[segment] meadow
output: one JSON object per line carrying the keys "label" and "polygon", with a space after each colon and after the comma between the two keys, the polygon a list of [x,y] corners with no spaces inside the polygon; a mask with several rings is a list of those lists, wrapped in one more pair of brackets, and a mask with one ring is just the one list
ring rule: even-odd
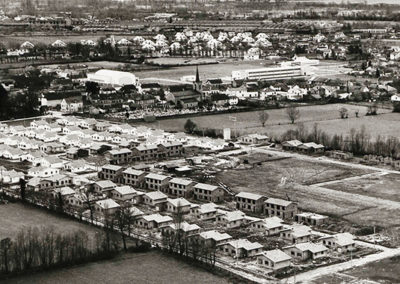
{"label": "meadow", "polygon": [[[310,130],[316,122],[320,129],[331,135],[338,134],[347,135],[352,128],[359,129],[365,125],[368,134],[374,139],[379,135],[384,136],[395,136],[400,138],[400,114],[392,113],[387,109],[378,109],[378,116],[365,116],[368,107],[348,104],[330,104],[328,105],[316,105],[299,107],[300,117],[294,124],[291,124],[287,116],[286,109],[278,109],[266,110],[270,117],[263,128],[259,121],[257,111],[253,111],[230,114],[221,114],[192,117],[190,119],[195,122],[200,129],[205,129],[209,128],[216,129],[231,128],[233,132],[240,134],[255,133],[265,134],[271,137],[278,137],[282,134],[291,129],[295,129],[300,122]],[[138,123],[157,128],[161,128],[170,131],[183,131],[185,122],[189,118],[172,118],[149,123]],[[348,108],[349,119],[340,119],[339,109],[343,107]],[[229,117],[236,117],[236,122],[232,121]],[[356,117],[355,111],[359,111],[359,117]]]}
{"label": "meadow", "polygon": [[[268,162],[265,162],[252,168],[238,169],[226,169],[216,174],[214,181],[224,183],[236,192],[246,191],[273,197],[287,199],[298,202],[300,208],[304,210],[341,218],[353,224],[364,226],[378,225],[384,227],[399,226],[400,214],[399,210],[383,206],[382,204],[390,203],[390,199],[385,196],[377,197],[381,199],[380,204],[376,204],[374,199],[370,200],[369,195],[361,192],[345,192],[341,189],[333,190],[326,188],[312,185],[324,182],[340,180],[347,178],[368,174],[373,172],[367,170],[315,160],[313,162],[296,158],[290,158]],[[286,178],[286,184],[282,183],[282,178]],[[260,157],[263,154],[258,153]],[[352,195],[354,193],[360,195]]]}
{"label": "meadow", "polygon": [[0,225],[0,239],[7,238],[15,238],[20,230],[29,227],[42,227],[40,226],[52,227],[56,233],[66,234],[75,231],[83,230],[90,235],[88,236],[93,236],[99,229],[79,222],[75,220],[68,219],[31,206],[18,203],[0,204],[0,207]]}
{"label": "meadow", "polygon": [[156,283],[165,284],[170,283],[183,284],[190,283],[194,284],[207,283],[219,283],[223,284],[232,283],[226,278],[220,277],[187,263],[162,254],[157,252],[148,252],[150,253],[130,254],[125,254],[115,259],[111,260],[92,263],[75,267],[31,275],[23,276],[7,280],[7,283],[22,284],[37,284],[68,283],[94,284],[101,283],[113,283],[117,284],[122,283]]}

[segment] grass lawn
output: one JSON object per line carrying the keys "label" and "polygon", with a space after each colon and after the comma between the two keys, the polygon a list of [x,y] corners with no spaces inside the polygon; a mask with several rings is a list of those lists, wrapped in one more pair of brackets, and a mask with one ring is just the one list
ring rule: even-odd
{"label": "grass lawn", "polygon": [[15,238],[18,232],[25,227],[31,227],[52,226],[57,233],[69,233],[75,231],[82,230],[89,234],[89,236],[93,236],[99,230],[94,227],[80,223],[76,221],[58,216],[50,213],[44,210],[38,209],[30,206],[26,206],[20,203],[11,203],[0,205],[0,239],[8,237]]}
{"label": "grass lawn", "polygon": [[151,253],[131,254],[126,254],[118,258],[112,260],[93,263],[76,267],[58,270],[50,272],[36,274],[7,280],[7,283],[17,283],[22,284],[27,283],[31,284],[38,283],[79,283],[83,284],[112,283],[174,283],[179,284],[194,283],[231,283],[228,279],[215,275],[186,263],[164,255],[157,252],[149,252]]}
{"label": "grass lawn", "polygon": [[[286,113],[286,109],[278,109],[268,110],[269,118],[264,128],[262,127],[258,118],[257,112],[252,111],[233,114],[226,114],[199,116],[190,118],[200,128],[211,128],[222,129],[228,127],[232,129],[237,129],[238,133],[242,134],[247,133],[262,133],[271,136],[278,136],[288,130],[297,128],[297,123],[303,123],[310,131],[316,122],[319,128],[331,135],[338,134],[348,134],[352,128],[359,129],[364,125],[372,139],[378,135],[385,136],[396,136],[400,138],[400,114],[394,113],[387,113],[391,110],[383,109],[379,109],[380,115],[376,116],[365,116],[368,107],[343,104],[330,104],[328,105],[305,106],[299,108],[300,112],[300,117],[296,124],[290,124]],[[152,123],[142,124],[171,131],[183,131],[187,118],[171,118],[173,119],[161,120]],[[339,109],[343,107],[347,108],[349,112],[349,118],[345,120],[339,118]],[[228,118],[232,116],[237,118],[236,124]],[[359,111],[359,119],[355,115],[355,111]]]}
{"label": "grass lawn", "polygon": [[331,184],[324,186],[326,187],[337,190],[371,196],[386,199],[400,202],[400,175],[396,174],[388,174],[381,176],[372,176],[349,181],[345,181]]}

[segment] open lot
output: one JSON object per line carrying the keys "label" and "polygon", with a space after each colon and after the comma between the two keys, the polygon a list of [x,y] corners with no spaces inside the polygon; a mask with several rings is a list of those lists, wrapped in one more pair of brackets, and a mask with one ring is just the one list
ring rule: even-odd
{"label": "open lot", "polygon": [[[259,121],[257,112],[253,111],[230,114],[207,115],[189,118],[200,128],[213,128],[222,129],[228,127],[233,130],[236,129],[240,134],[251,133],[262,133],[273,137],[277,137],[288,130],[297,128],[298,123],[303,123],[310,131],[316,122],[319,128],[331,135],[338,134],[348,134],[352,128],[359,129],[364,125],[371,138],[379,136],[396,136],[400,138],[400,114],[396,113],[392,113],[387,109],[379,109],[377,116],[365,116],[368,107],[355,105],[341,104],[331,104],[327,105],[316,105],[299,107],[300,113],[300,117],[295,124],[290,124],[287,116],[286,109],[278,109],[268,110],[269,118],[264,128]],[[144,124],[154,127],[159,127],[166,130],[173,131],[183,131],[187,118],[175,118],[157,121],[151,124]],[[339,109],[343,107],[348,108],[349,118],[345,120],[339,118]],[[236,123],[229,119],[231,116],[236,117]],[[358,119],[355,114],[357,110],[360,114]]]}
{"label": "open lot", "polygon": [[[400,216],[399,203],[383,197],[371,197],[362,193],[355,194],[312,185],[318,183],[344,179],[351,177],[359,176],[371,173],[370,171],[348,166],[333,164],[315,160],[314,162],[294,158],[265,162],[261,165],[253,168],[233,169],[228,169],[216,174],[215,181],[224,183],[236,192],[245,191],[261,194],[271,197],[275,197],[297,201],[301,209],[327,215],[339,217],[352,223],[362,226],[376,226],[391,227],[400,225]],[[286,179],[285,185],[281,182]]]}
{"label": "open lot", "polygon": [[20,203],[0,204],[0,239],[8,237],[13,238],[17,235],[19,231],[25,227],[31,227],[52,226],[56,232],[63,233],[69,233],[75,231],[82,230],[89,234],[89,236],[93,236],[99,230],[94,227],[80,223],[76,221],[61,217],[51,214],[44,210],[34,208],[30,206],[26,206]]}
{"label": "open lot", "polygon": [[341,191],[349,192],[354,193],[386,199],[400,202],[400,175],[396,174],[388,174],[384,175],[374,175],[348,181],[344,181],[330,184],[325,186],[325,187]]}
{"label": "open lot", "polygon": [[337,273],[323,276],[312,281],[312,283],[316,284],[323,283],[329,284],[344,283],[363,283],[362,280],[371,281],[375,281],[371,283],[392,284],[400,283],[400,257],[394,257],[371,263],[366,265],[345,271],[341,273]]}
{"label": "open lot", "polygon": [[110,283],[175,283],[180,284],[193,283],[222,283],[220,284],[230,283],[229,279],[217,276],[179,260],[155,252],[139,254],[126,254],[118,258],[108,261],[97,262],[72,268],[62,269],[50,272],[34,274],[8,280],[7,283],[14,283],[22,284],[27,283],[31,284],[38,283],[79,283],[83,284]]}

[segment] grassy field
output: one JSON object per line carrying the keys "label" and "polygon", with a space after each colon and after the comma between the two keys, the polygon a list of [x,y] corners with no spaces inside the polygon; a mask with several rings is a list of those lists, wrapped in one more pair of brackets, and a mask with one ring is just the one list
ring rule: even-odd
{"label": "grassy field", "polygon": [[374,283],[389,284],[393,284],[400,283],[400,257],[392,257],[394,258],[385,259],[381,261],[372,263],[359,267],[345,271],[341,273],[323,276],[312,281],[313,284],[318,284],[323,283],[328,284],[345,283],[349,283],[352,281],[351,283],[361,283],[362,280],[375,281]]}
{"label": "grassy field", "polygon": [[331,184],[325,186],[325,187],[341,191],[349,192],[386,199],[395,201],[400,202],[400,186],[399,181],[400,179],[400,175],[396,174],[388,174],[381,176],[372,176],[349,181],[345,181]]}
{"label": "grassy field", "polygon": [[[298,202],[300,207],[305,210],[338,217],[351,223],[361,226],[382,226],[387,227],[400,226],[400,211],[379,206],[369,199],[365,198],[352,198],[341,193],[341,190],[334,191],[328,190],[315,186],[307,186],[310,184],[338,180],[370,173],[369,171],[352,168],[345,166],[320,162],[319,161],[313,162],[306,161],[295,158],[286,159],[267,162],[253,168],[241,169],[230,169],[217,173],[215,178],[215,182],[221,182],[227,185],[233,190],[237,192],[244,191],[265,195],[269,197],[274,197],[293,200]],[[281,184],[282,178],[286,178],[287,181],[285,185]],[[296,182],[290,186],[289,181]],[[384,199],[386,197],[382,196],[380,198]]]}
{"label": "grassy field", "polygon": [[56,232],[63,233],[69,233],[75,231],[82,230],[86,232],[91,236],[92,236],[99,230],[94,227],[80,223],[76,221],[61,217],[51,214],[44,210],[38,209],[18,203],[11,203],[4,205],[0,205],[0,227],[0,240],[7,237],[14,238],[20,230],[26,227],[31,227],[52,226]]}
{"label": "grassy field", "polygon": [[[213,128],[222,129],[228,127],[235,129],[241,134],[250,133],[262,133],[270,136],[277,137],[288,130],[297,128],[298,123],[303,123],[310,131],[316,122],[319,128],[331,135],[338,134],[348,134],[352,128],[359,129],[364,125],[372,138],[378,135],[385,136],[396,136],[400,138],[400,114],[392,113],[387,109],[379,109],[380,116],[365,116],[368,107],[343,104],[331,104],[327,105],[320,105],[299,107],[300,113],[300,117],[295,124],[290,124],[286,113],[286,109],[278,109],[268,110],[269,118],[264,128],[259,121],[257,112],[252,111],[233,114],[225,114],[200,116],[189,118],[196,123],[199,128]],[[146,125],[171,131],[183,131],[187,118],[171,118],[173,119],[162,120]],[[345,120],[339,118],[339,109],[343,107],[347,108],[349,113],[349,118]],[[236,124],[228,118],[232,116],[236,117],[237,121]],[[357,110],[360,114],[358,119],[355,114]]]}
{"label": "grassy field", "polygon": [[220,277],[186,263],[156,252],[139,254],[127,254],[119,258],[108,261],[99,262],[81,266],[44,273],[41,273],[7,280],[7,283],[23,284],[46,283],[76,283],[85,284],[108,283],[157,283],[161,284],[174,283],[179,284],[194,283],[222,283],[220,284],[230,283],[228,279]]}
{"label": "grassy field", "polygon": [[236,192],[245,191],[261,194],[271,197],[277,197],[286,199],[288,195],[291,200],[298,201],[301,207],[305,209],[327,214],[334,214],[341,215],[350,214],[359,210],[364,209],[364,207],[355,203],[350,200],[339,203],[335,202],[331,202],[317,191],[313,192],[307,186],[302,186],[293,190],[281,185],[282,178],[286,178],[287,182],[293,181],[301,185],[311,184],[366,174],[366,171],[353,169],[342,166],[320,163],[313,163],[293,158],[267,162],[259,166],[249,169],[224,170],[216,175],[216,180],[227,185]]}

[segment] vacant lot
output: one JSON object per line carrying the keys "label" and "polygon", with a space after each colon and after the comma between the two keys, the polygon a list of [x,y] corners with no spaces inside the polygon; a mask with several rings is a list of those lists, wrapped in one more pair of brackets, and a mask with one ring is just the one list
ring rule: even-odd
{"label": "vacant lot", "polygon": [[[264,128],[259,121],[257,112],[252,111],[232,114],[225,114],[201,116],[189,118],[197,124],[199,128],[213,128],[222,129],[228,127],[235,129],[241,134],[250,133],[262,133],[270,136],[277,137],[288,130],[297,128],[298,123],[303,123],[310,131],[316,122],[319,128],[331,135],[338,134],[348,134],[352,128],[359,129],[364,125],[372,138],[377,137],[377,135],[386,136],[396,136],[400,138],[400,114],[394,113],[387,113],[391,110],[383,109],[379,109],[380,116],[365,116],[368,107],[343,104],[331,104],[327,105],[320,105],[299,107],[300,113],[300,117],[295,124],[290,124],[286,113],[286,109],[278,109],[268,110],[269,118]],[[148,125],[172,131],[183,131],[187,118],[178,118],[174,119],[161,120]],[[339,109],[343,107],[347,108],[349,113],[349,118],[344,120],[339,118]],[[236,123],[230,120],[231,116],[236,117]],[[355,111],[358,111],[360,117],[356,118]]]}
{"label": "vacant lot", "polygon": [[388,259],[385,259],[381,261],[372,263],[343,272],[349,275],[354,276],[360,279],[365,279],[379,282],[380,283],[387,283],[389,284],[400,283],[400,256]]}
{"label": "vacant lot", "polygon": [[[345,194],[340,190],[333,190],[321,187],[307,185],[323,182],[337,180],[371,173],[367,171],[359,169],[316,161],[316,162],[305,161],[294,158],[267,162],[253,168],[241,169],[231,169],[223,171],[217,174],[215,178],[216,182],[221,182],[227,185],[236,192],[245,191],[261,194],[271,197],[275,197],[297,201],[302,209],[318,213],[337,216],[356,224],[363,226],[383,226],[388,227],[400,225],[400,211],[398,206],[392,204],[390,200],[380,197],[380,202],[378,205],[375,199],[361,193],[358,195]],[[285,185],[281,182],[286,179]]]}
{"label": "vacant lot", "polygon": [[193,283],[222,283],[220,284],[230,283],[228,279],[217,276],[183,262],[156,252],[151,252],[142,254],[127,254],[119,258],[108,261],[99,262],[72,268],[59,270],[46,273],[41,273],[8,280],[7,283],[18,283],[22,284],[27,283],[31,284],[36,283],[79,283],[83,284],[110,283],[175,283],[180,284]]}
{"label": "vacant lot", "polygon": [[94,227],[80,223],[76,221],[61,217],[51,214],[44,210],[38,209],[18,203],[12,203],[4,205],[0,205],[0,240],[7,237],[14,238],[21,229],[28,227],[52,226],[56,232],[63,233],[69,233],[74,231],[83,230],[92,236],[99,230]]}
{"label": "vacant lot", "polygon": [[325,187],[341,191],[349,192],[386,199],[400,202],[400,175],[396,174],[388,174],[386,175],[373,175],[371,176],[353,180],[334,183],[326,186]]}
{"label": "vacant lot", "polygon": [[395,258],[385,259],[378,262],[371,263],[364,266],[354,268],[340,273],[323,276],[312,281],[312,283],[318,284],[321,283],[331,284],[342,283],[349,283],[352,281],[351,283],[361,283],[361,280],[377,281],[375,283],[390,284],[400,283],[400,257],[393,257]]}

